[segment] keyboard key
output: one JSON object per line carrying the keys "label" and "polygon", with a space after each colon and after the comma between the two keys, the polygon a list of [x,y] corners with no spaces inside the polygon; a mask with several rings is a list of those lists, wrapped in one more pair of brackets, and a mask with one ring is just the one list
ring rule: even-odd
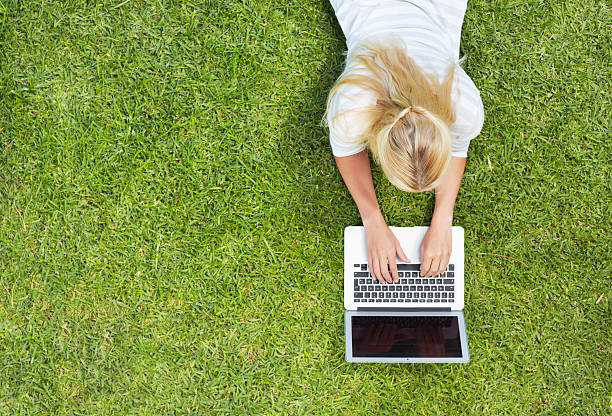
{"label": "keyboard key", "polygon": [[370,293],[369,292],[365,292],[364,295],[365,298],[370,298]]}
{"label": "keyboard key", "polygon": [[414,291],[412,292],[416,291],[416,286],[410,286],[410,291]]}
{"label": "keyboard key", "polygon": [[419,299],[420,304],[421,303],[425,303],[426,300],[424,299]]}
{"label": "keyboard key", "polygon": [[407,284],[407,279],[401,279],[401,284],[405,284],[403,285]]}
{"label": "keyboard key", "polygon": [[403,302],[406,300],[404,299],[400,298],[399,297],[398,302]]}
{"label": "keyboard key", "polygon": [[412,301],[414,303],[418,302],[419,300],[420,299],[413,298]]}
{"label": "keyboard key", "polygon": [[434,299],[434,302],[438,302],[439,304],[440,300],[441,299]]}
{"label": "keyboard key", "polygon": [[367,288],[368,291],[374,291],[374,287],[373,285],[369,285]]}
{"label": "keyboard key", "polygon": [[454,264],[449,264],[448,266],[448,270],[450,271],[454,271],[455,267],[454,268]]}
{"label": "keyboard key", "polygon": [[361,285],[365,284],[365,279],[361,278],[360,280],[359,278],[359,284]]}
{"label": "keyboard key", "polygon": [[430,286],[424,286],[424,291],[430,291]]}
{"label": "keyboard key", "polygon": [[369,275],[369,273],[367,272],[354,272],[354,277],[368,277]]}
{"label": "keyboard key", "polygon": [[406,293],[402,292],[400,292],[399,295],[400,298],[404,298],[406,297]]}
{"label": "keyboard key", "polygon": [[407,286],[403,286],[403,290],[406,291],[408,291],[410,289],[409,286],[405,285]]}
{"label": "keyboard key", "polygon": [[388,291],[385,295],[385,298],[391,298],[391,295],[393,295],[389,292]]}
{"label": "keyboard key", "polygon": [[397,299],[399,296],[400,295],[396,292],[395,292],[391,295],[393,295],[392,297]]}
{"label": "keyboard key", "polygon": [[376,299],[370,299],[367,301],[372,302],[376,301],[374,300]]}
{"label": "keyboard key", "polygon": [[406,298],[412,298],[412,294],[413,293],[410,292],[406,293]]}
{"label": "keyboard key", "polygon": [[440,298],[441,296],[440,292],[436,292],[434,297],[436,298]]}
{"label": "keyboard key", "polygon": [[448,296],[449,295],[445,292],[444,292],[441,294],[442,298],[447,298]]}
{"label": "keyboard key", "polygon": [[454,284],[454,279],[444,279],[443,283],[446,284]]}
{"label": "keyboard key", "polygon": [[382,290],[386,292],[389,291],[389,286],[386,285],[382,285]]}
{"label": "keyboard key", "polygon": [[394,298],[390,299],[391,302],[397,302],[397,299],[392,299]]}
{"label": "keyboard key", "polygon": [[443,280],[441,279],[436,279],[436,284],[442,284],[443,282]]}
{"label": "keyboard key", "polygon": [[361,264],[361,269],[362,271],[366,271],[368,266],[367,264]]}
{"label": "keyboard key", "polygon": [[374,299],[378,298],[378,294],[376,292],[372,292],[374,293],[371,293],[371,298],[375,298]]}
{"label": "keyboard key", "polygon": [[445,286],[445,290],[448,291],[454,291],[454,286]]}
{"label": "keyboard key", "polygon": [[454,292],[450,292],[452,293],[449,293],[449,298],[454,298]]}
{"label": "keyboard key", "polygon": [[427,299],[427,301],[428,303],[433,302],[433,299]]}
{"label": "keyboard key", "polygon": [[443,303],[446,303],[447,301],[447,299],[441,299],[442,304]]}
{"label": "keyboard key", "polygon": [[389,301],[389,299],[383,299],[383,303],[384,302],[388,303]]}
{"label": "keyboard key", "polygon": [[360,266],[360,264],[354,264],[354,267],[359,268]]}
{"label": "keyboard key", "polygon": [[441,285],[439,286],[438,287],[438,291],[443,291],[444,289],[445,288]]}
{"label": "keyboard key", "polygon": [[431,286],[431,291],[437,291],[437,287],[434,285],[435,286]]}
{"label": "keyboard key", "polygon": [[444,272],[439,276],[442,277],[446,277],[446,272]]}
{"label": "keyboard key", "polygon": [[433,294],[434,293],[431,292],[427,293],[427,298],[431,298],[429,299],[433,298]]}
{"label": "keyboard key", "polygon": [[393,286],[389,286],[389,291],[393,291],[394,292],[395,291],[395,287]]}
{"label": "keyboard key", "polygon": [[398,277],[404,277],[404,273],[402,272],[398,272]]}
{"label": "keyboard key", "polygon": [[375,279],[372,279],[372,283],[375,284],[379,284],[379,281]]}
{"label": "keyboard key", "polygon": [[452,278],[450,277],[454,277],[454,272],[448,272],[447,275],[447,277]]}
{"label": "keyboard key", "polygon": [[382,299],[376,299],[376,302],[382,302]]}
{"label": "keyboard key", "polygon": [[359,292],[355,292],[354,295],[355,298],[363,298],[363,293]]}
{"label": "keyboard key", "polygon": [[429,279],[429,284],[435,284],[435,280],[437,279]]}
{"label": "keyboard key", "polygon": [[423,292],[423,286],[417,286],[417,291],[421,292],[422,290]]}
{"label": "keyboard key", "polygon": [[366,279],[366,284],[372,284],[372,280],[373,279],[370,278]]}
{"label": "keyboard key", "polygon": [[424,298],[426,297],[426,293],[421,293],[421,296],[419,297]]}
{"label": "keyboard key", "polygon": [[360,289],[361,291],[365,292],[367,290],[367,286],[363,285],[362,285]]}
{"label": "keyboard key", "polygon": [[419,276],[419,272],[412,272],[412,277],[417,277]]}
{"label": "keyboard key", "polygon": [[415,280],[413,279],[408,279],[408,283],[410,284],[414,284],[415,282]]}
{"label": "keyboard key", "polygon": [[360,302],[360,299],[354,299],[354,302]]}
{"label": "keyboard key", "polygon": [[421,284],[421,279],[416,279],[415,282],[417,284]]}
{"label": "keyboard key", "polygon": [[403,271],[410,271],[419,270],[420,268],[420,264],[397,264],[397,269]]}

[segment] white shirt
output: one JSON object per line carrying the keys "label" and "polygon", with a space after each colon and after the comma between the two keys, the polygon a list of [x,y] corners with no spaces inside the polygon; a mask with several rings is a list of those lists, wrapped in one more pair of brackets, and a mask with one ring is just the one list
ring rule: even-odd
{"label": "white shirt", "polygon": [[[459,44],[463,19],[467,5],[467,0],[382,0],[378,1],[356,0],[330,0],[347,41],[348,54],[363,40],[390,36],[402,40],[406,47],[407,53],[427,74],[435,74],[442,80],[447,73],[449,66],[459,61]],[[340,157],[353,155],[365,149],[364,143],[355,143],[355,138],[359,136],[366,128],[360,120],[349,114],[338,116],[332,125],[331,118],[350,109],[374,105],[376,100],[372,93],[354,85],[343,85],[329,102],[328,115],[328,123],[330,127],[330,141],[333,154]],[[480,133],[484,120],[484,111],[479,91],[462,68],[456,64],[451,98],[457,120],[450,126],[452,140],[451,155],[458,157],[466,157],[470,141]],[[364,72],[369,70],[355,65],[345,67],[344,72]]]}

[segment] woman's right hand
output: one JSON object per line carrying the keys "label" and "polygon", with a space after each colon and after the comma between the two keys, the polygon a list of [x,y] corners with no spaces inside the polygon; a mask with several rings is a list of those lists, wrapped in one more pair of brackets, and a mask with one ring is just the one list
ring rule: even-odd
{"label": "woman's right hand", "polygon": [[366,242],[369,270],[373,277],[382,283],[396,281],[398,280],[398,275],[396,261],[396,256],[404,262],[409,263],[410,261],[404,253],[398,240],[388,226],[383,222],[365,226]]}
{"label": "woman's right hand", "polygon": [[398,279],[396,263],[396,256],[406,262],[411,262],[407,258],[395,236],[386,224],[380,211],[375,192],[371,172],[368,151],[364,150],[353,155],[342,157],[335,157],[336,162],[345,183],[356,203],[365,228],[367,252],[370,274],[381,283]]}

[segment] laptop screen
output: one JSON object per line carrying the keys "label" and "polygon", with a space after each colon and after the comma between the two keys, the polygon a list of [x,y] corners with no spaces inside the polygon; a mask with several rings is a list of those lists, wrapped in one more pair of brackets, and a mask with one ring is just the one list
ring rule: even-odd
{"label": "laptop screen", "polygon": [[351,316],[352,334],[352,348],[354,357],[381,357],[416,358],[449,358],[462,357],[461,341],[457,316]]}

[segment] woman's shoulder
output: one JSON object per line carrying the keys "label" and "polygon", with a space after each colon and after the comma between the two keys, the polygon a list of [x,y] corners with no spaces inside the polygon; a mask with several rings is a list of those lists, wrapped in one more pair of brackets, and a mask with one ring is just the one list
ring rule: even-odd
{"label": "woman's shoulder", "polygon": [[330,116],[338,116],[347,111],[366,107],[376,105],[376,98],[373,92],[361,86],[352,84],[342,84],[336,91],[329,101],[328,110]]}
{"label": "woman's shoulder", "polygon": [[[339,156],[345,156],[357,153],[365,148],[360,138],[369,127],[366,122],[360,110],[366,111],[369,108],[376,105],[377,98],[373,92],[363,86],[353,83],[344,83],[339,86],[330,98],[327,110],[327,122],[330,132],[330,140],[334,155]],[[368,70],[362,66],[354,65],[350,65],[345,68],[343,75],[368,75]]]}
{"label": "woman's shoulder", "polygon": [[364,121],[363,117],[360,117],[359,110],[365,109],[376,104],[376,98],[371,92],[364,88],[350,84],[344,84],[339,87],[328,103],[327,116],[327,124],[329,128],[330,136],[330,141],[334,156],[348,156],[362,151],[365,147],[360,139],[369,126]]}
{"label": "woman's shoulder", "polygon": [[479,91],[471,79],[459,65],[456,70],[453,86],[453,100],[456,119],[450,127],[453,143],[453,155],[458,156],[465,156],[470,141],[480,133],[484,122],[484,110]]}

